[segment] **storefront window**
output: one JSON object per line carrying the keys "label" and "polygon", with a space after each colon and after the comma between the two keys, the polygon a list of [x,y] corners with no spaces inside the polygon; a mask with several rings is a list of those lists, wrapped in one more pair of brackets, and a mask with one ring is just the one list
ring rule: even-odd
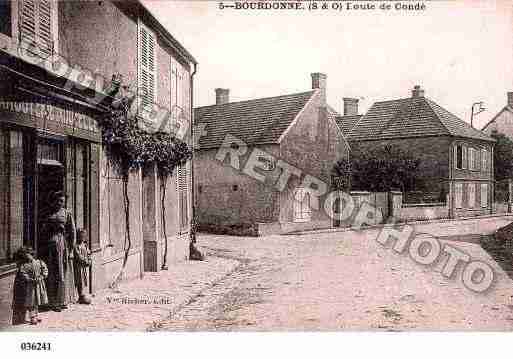
{"label": "storefront window", "polygon": [[0,265],[12,262],[12,254],[29,239],[25,238],[25,230],[26,212],[27,208],[25,192],[26,191],[24,167],[24,137],[22,131],[0,129],[0,134],[0,234]]}

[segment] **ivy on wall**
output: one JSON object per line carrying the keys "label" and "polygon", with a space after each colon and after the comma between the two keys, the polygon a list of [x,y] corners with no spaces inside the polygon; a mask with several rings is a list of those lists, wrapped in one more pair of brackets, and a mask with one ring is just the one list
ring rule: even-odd
{"label": "ivy on wall", "polygon": [[[122,177],[124,198],[125,221],[126,225],[125,232],[124,256],[121,270],[110,286],[116,288],[123,277],[132,245],[130,234],[130,199],[128,193],[128,188],[130,173],[135,173],[143,168],[149,168],[156,166],[158,176],[161,182],[161,210],[165,235],[165,199],[167,179],[172,175],[175,168],[192,158],[192,151],[186,143],[169,133],[163,132],[150,133],[139,126],[139,118],[131,113],[130,108],[134,99],[121,98],[116,107],[111,107],[111,111],[98,121],[102,136],[102,142],[108,159]],[[164,256],[163,270],[167,267],[166,260]],[[167,252],[167,240],[165,240],[165,255]]]}

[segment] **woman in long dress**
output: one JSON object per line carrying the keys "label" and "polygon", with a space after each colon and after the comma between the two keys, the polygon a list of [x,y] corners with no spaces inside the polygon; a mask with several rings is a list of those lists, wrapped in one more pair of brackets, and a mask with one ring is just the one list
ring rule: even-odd
{"label": "woman in long dress", "polygon": [[76,302],[77,295],[74,280],[74,276],[73,257],[76,244],[76,235],[74,222],[72,214],[64,207],[65,203],[65,197],[62,191],[57,191],[51,197],[52,207],[49,214],[44,221],[44,230],[48,239],[47,245],[48,255],[47,263],[48,269],[47,288],[49,304],[54,311],[60,311],[67,308],[68,304]]}

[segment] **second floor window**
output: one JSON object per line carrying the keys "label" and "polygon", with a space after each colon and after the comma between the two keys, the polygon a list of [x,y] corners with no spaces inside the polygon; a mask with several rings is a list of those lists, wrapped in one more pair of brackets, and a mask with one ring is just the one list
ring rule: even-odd
{"label": "second floor window", "polygon": [[11,25],[12,27],[11,8],[11,1],[5,1],[1,0],[0,3],[0,34],[3,34],[8,36],[12,36],[12,30]]}
{"label": "second floor window", "polygon": [[455,168],[460,169],[464,168],[463,167],[463,147],[462,145],[458,145],[454,147],[455,151]]}
{"label": "second floor window", "polygon": [[139,23],[138,48],[138,73],[139,107],[143,114],[146,113],[151,112],[156,101],[157,95],[156,91],[157,85],[156,81],[157,77],[156,64],[156,54],[157,46],[155,34],[147,27],[141,23]]}
{"label": "second floor window", "polygon": [[19,39],[23,47],[24,47],[39,55],[44,57],[52,55],[54,48],[54,24],[56,20],[53,7],[57,5],[51,1],[39,0],[24,0],[19,2]]}
{"label": "second floor window", "polygon": [[488,152],[486,149],[482,149],[481,154],[481,167],[482,171],[487,171],[488,169]]}
{"label": "second floor window", "polygon": [[475,170],[475,149],[473,148],[469,148],[469,170]]}

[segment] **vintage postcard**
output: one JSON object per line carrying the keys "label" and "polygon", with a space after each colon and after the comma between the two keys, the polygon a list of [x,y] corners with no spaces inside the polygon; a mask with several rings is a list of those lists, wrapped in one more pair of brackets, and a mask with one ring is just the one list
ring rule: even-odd
{"label": "vintage postcard", "polygon": [[[512,332],[513,326],[513,3],[509,1],[263,1],[128,1],[0,0],[0,329],[26,339],[38,333],[129,332],[187,333],[192,332]],[[52,340],[20,340],[18,351],[52,351]]]}

